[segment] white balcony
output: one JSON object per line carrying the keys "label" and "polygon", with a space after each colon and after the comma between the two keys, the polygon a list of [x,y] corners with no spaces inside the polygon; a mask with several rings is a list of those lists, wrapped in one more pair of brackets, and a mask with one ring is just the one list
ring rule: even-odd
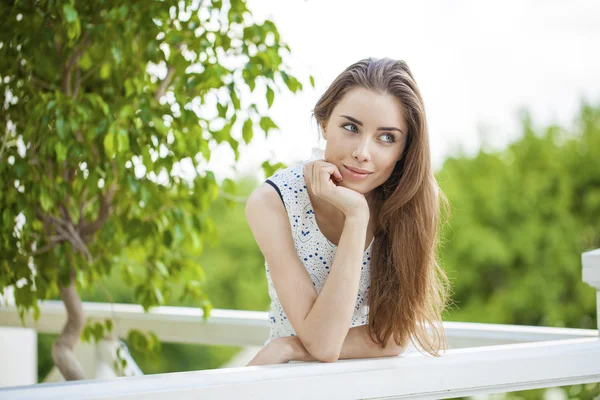
{"label": "white balcony", "polygon": [[[79,351],[87,360],[86,374],[95,379],[72,383],[52,383],[0,388],[0,399],[96,398],[100,399],[227,398],[284,398],[288,399],[321,398],[327,399],[382,398],[440,398],[497,393],[584,383],[600,382],[600,340],[597,330],[445,322],[450,349],[442,358],[434,358],[411,350],[398,357],[356,360],[343,360],[333,363],[296,363],[257,367],[236,367],[202,371],[113,378],[106,370],[111,363],[111,348],[109,343],[101,343],[94,351]],[[213,310],[208,321],[202,322],[202,311],[194,308],[172,307],[158,307],[145,314],[139,305],[84,303],[86,316],[96,319],[115,318],[115,334],[125,337],[129,329],[152,330],[165,342],[235,345],[257,351],[268,335],[267,312]],[[17,329],[30,338],[36,333],[59,333],[67,315],[61,302],[47,302],[42,305],[41,317],[36,326],[30,320],[26,321],[27,328],[23,329],[15,307],[0,307],[0,327],[9,327],[13,339]],[[595,288],[600,305],[600,249],[583,254],[583,280]],[[15,370],[13,361],[2,358],[0,376]],[[132,360],[129,374],[140,374]],[[30,377],[32,371],[19,371]]]}

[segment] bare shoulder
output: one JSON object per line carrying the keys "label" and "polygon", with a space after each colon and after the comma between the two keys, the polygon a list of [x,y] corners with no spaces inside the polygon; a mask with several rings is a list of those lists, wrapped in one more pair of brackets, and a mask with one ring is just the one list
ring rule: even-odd
{"label": "bare shoulder", "polygon": [[265,182],[255,189],[254,189],[247,200],[245,208],[246,208],[246,214],[250,213],[261,213],[267,210],[271,212],[276,211],[283,211],[285,214],[285,207],[275,188],[269,184]]}
{"label": "bare shoulder", "polygon": [[267,237],[272,237],[272,235],[282,235],[286,232],[290,232],[290,227],[285,207],[282,200],[274,187],[265,182],[253,191],[247,200],[245,208],[245,215],[247,222],[255,237],[261,249],[266,250],[262,247],[267,243]]}

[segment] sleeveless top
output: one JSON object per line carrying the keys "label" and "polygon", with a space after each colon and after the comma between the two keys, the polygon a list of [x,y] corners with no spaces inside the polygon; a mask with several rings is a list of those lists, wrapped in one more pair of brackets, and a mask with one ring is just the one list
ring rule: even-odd
{"label": "sleeveless top", "polygon": [[[320,232],[308,193],[304,173],[304,165],[311,160],[307,160],[279,171],[265,181],[277,190],[284,204],[290,223],[291,233],[298,256],[306,269],[318,294],[320,293],[329,274],[336,252],[337,246],[331,242]],[[359,287],[356,297],[355,309],[349,323],[350,327],[360,326],[368,323],[368,291],[370,287],[370,273],[372,241],[363,255]],[[274,338],[286,336],[295,336],[295,332],[280,303],[270,275],[268,266],[265,261],[266,274],[271,302],[269,315],[270,333],[265,345]]]}

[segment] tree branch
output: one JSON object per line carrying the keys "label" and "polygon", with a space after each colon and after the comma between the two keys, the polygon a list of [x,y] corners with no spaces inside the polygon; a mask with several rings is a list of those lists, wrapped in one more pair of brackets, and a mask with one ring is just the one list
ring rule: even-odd
{"label": "tree branch", "polygon": [[[83,369],[73,352],[74,347],[78,342],[84,326],[85,321],[85,317],[81,300],[76,290],[75,283],[75,270],[73,265],[71,265],[71,277],[69,286],[65,287],[59,284],[60,296],[64,303],[67,313],[67,321],[61,333],[54,343],[52,350],[52,358],[56,366],[67,381],[77,380],[81,380],[85,378]],[[69,256],[70,262],[72,261]]]}
{"label": "tree branch", "polygon": [[60,88],[54,85],[49,84],[33,75],[30,75],[30,79],[36,84],[42,88],[52,91],[60,90]]}
{"label": "tree branch", "polygon": [[61,236],[70,242],[73,247],[84,255],[90,264],[93,260],[86,244],[78,232],[73,225],[72,221],[64,221],[60,219],[53,216],[47,217],[54,223],[54,227]]}
{"label": "tree branch", "polygon": [[81,84],[81,72],[79,66],[77,66],[76,70],[76,74],[75,87],[73,97],[75,99],[77,99],[79,92],[79,91]]}
{"label": "tree branch", "polygon": [[72,71],[74,67],[85,50],[88,46],[90,42],[89,37],[86,30],[84,31],[81,42],[76,46],[76,49],[72,56],[70,57],[65,65],[63,72],[63,90],[68,96],[72,96],[71,83],[71,77]]}
{"label": "tree branch", "polygon": [[100,208],[96,220],[90,223],[79,226],[79,231],[82,237],[87,237],[93,234],[100,229],[110,214],[112,203],[114,196],[118,187],[118,178],[115,161],[113,159],[112,163],[114,179],[111,185],[105,195],[101,193],[99,194],[100,200]]}
{"label": "tree branch", "polygon": [[41,248],[31,253],[32,256],[42,254],[51,250],[56,246],[56,244],[60,242],[65,240],[64,237],[60,236],[52,236],[50,239],[50,243],[47,244]]}
{"label": "tree branch", "polygon": [[171,66],[169,68],[168,66],[167,74],[165,78],[161,83],[155,94],[154,98],[158,101],[164,94],[165,92],[172,80],[176,70],[175,67]]}
{"label": "tree branch", "polygon": [[86,185],[82,191],[79,202],[80,206],[79,213],[79,219],[77,225],[77,230],[79,231],[81,225],[83,224],[84,220],[84,209],[85,207],[88,203],[86,198],[88,190],[87,186]]}

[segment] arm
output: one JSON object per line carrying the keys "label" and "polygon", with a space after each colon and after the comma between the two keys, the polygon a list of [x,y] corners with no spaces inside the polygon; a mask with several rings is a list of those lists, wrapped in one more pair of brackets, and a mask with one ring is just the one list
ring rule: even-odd
{"label": "arm", "polygon": [[346,218],[343,231],[331,268],[331,271],[321,291],[304,321],[307,326],[315,327],[313,341],[303,342],[307,346],[318,346],[316,351],[324,355],[326,361],[335,361],[339,356],[350,327],[350,322],[354,310],[360,278],[360,266],[362,261],[368,218],[362,219],[350,219]]}
{"label": "arm", "polygon": [[280,301],[299,339],[312,357],[321,361],[330,362],[337,360],[348,332],[359,284],[361,264],[368,220],[368,213],[347,217],[330,274],[319,296],[317,295],[309,275],[298,257],[291,235],[291,230],[285,209],[278,195],[270,185],[265,184],[254,191],[249,198],[246,205],[246,218],[256,240],[269,266],[270,274]]}
{"label": "arm", "polygon": [[[368,334],[368,324],[356,327],[350,328],[343,344],[339,357],[339,359],[350,359],[371,358],[388,357],[397,356],[403,353],[405,349],[395,344],[391,338],[385,348],[374,342]],[[296,335],[280,339],[282,339],[286,354],[285,359],[288,361],[317,361],[306,349]]]}

